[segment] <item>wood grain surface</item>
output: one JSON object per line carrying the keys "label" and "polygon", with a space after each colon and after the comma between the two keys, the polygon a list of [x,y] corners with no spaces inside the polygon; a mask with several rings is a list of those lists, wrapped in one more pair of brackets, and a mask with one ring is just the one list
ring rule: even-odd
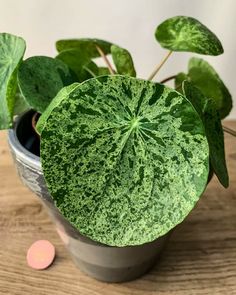
{"label": "wood grain surface", "polygon": [[[121,284],[110,284],[99,282],[87,276],[74,266],[55,230],[53,225],[39,201],[27,188],[22,185],[17,175],[10,156],[6,138],[6,132],[0,132],[0,294],[49,295],[76,295],[81,294],[92,295],[105,294],[103,295],[132,294],[138,295],[145,294],[151,295],[158,294],[189,295],[194,294],[231,295],[236,293],[236,138],[225,134],[227,159],[230,178],[230,185],[229,189],[224,189],[214,177],[197,206],[188,217],[174,232],[159,262],[150,273],[135,281]],[[38,239],[48,239],[55,245],[57,254],[55,262],[51,267],[43,271],[36,271],[29,268],[26,263],[26,252],[31,243]],[[236,129],[236,122],[228,121],[224,125]]]}

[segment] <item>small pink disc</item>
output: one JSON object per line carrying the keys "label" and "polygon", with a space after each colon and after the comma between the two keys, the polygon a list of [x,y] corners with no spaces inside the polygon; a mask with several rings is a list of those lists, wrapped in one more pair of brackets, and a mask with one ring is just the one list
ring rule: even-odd
{"label": "small pink disc", "polygon": [[35,269],[40,270],[45,269],[51,265],[55,257],[55,248],[49,241],[45,240],[38,240],[31,245],[27,252],[27,262],[29,266]]}

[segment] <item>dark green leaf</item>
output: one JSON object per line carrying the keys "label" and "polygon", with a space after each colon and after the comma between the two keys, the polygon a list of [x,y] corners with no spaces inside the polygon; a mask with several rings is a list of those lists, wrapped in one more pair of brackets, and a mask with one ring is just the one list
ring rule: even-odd
{"label": "dark green leaf", "polygon": [[93,77],[93,73],[96,66],[91,60],[91,59],[86,56],[83,52],[77,49],[71,49],[69,50],[63,51],[57,55],[56,59],[63,61],[77,76],[79,82],[81,82],[90,78]]}
{"label": "dark green leaf", "polygon": [[30,107],[25,100],[23,96],[18,89],[15,96],[14,114],[15,115],[19,115],[29,109],[30,109]]}
{"label": "dark green leaf", "polygon": [[5,33],[1,33],[0,36],[0,129],[7,129],[12,127],[12,122],[14,111],[15,97],[17,86],[17,70],[19,65],[22,60],[26,47],[25,42],[22,38],[9,34]]}
{"label": "dark green leaf", "polygon": [[74,77],[69,69],[66,64],[59,60],[44,56],[36,56],[26,59],[21,65],[19,69],[18,75],[18,79],[20,90],[25,99],[31,108],[41,113],[45,110],[51,101],[57,94],[62,87],[69,85],[75,81]]}
{"label": "dark green leaf", "polygon": [[201,117],[206,130],[206,134],[210,150],[210,159],[213,169],[219,180],[224,187],[228,187],[229,182],[226,164],[225,158],[224,145],[224,137],[219,114],[216,109],[213,99],[208,99],[203,95],[199,89],[195,87],[189,81],[183,81],[183,91],[185,95],[190,101],[193,105]]}
{"label": "dark green leaf", "polygon": [[76,39],[60,40],[56,42],[56,47],[58,51],[59,52],[66,51],[64,50],[76,49],[83,53],[83,55],[87,55],[88,58],[95,58],[100,56],[100,55],[96,47],[97,46],[99,46],[105,54],[109,54],[110,52],[111,43],[103,40],[95,39],[84,38],[80,39]]}
{"label": "dark green leaf", "polygon": [[207,27],[197,20],[191,17],[181,16],[177,16],[166,20],[157,27],[155,34],[157,40],[161,45],[163,47],[172,51],[180,51],[193,52],[201,54],[210,55],[218,55],[223,53],[223,48],[221,43],[215,34],[208,29]]}
{"label": "dark green leaf", "polygon": [[194,85],[200,89],[204,96],[208,97],[213,99],[216,105],[216,107],[219,112],[222,119],[227,116],[232,108],[232,98],[227,88],[214,69],[209,63],[202,59],[198,58],[191,58],[189,62],[188,71],[188,75],[189,79]]}
{"label": "dark green leaf", "polygon": [[111,74],[110,73],[109,69],[106,67],[99,67],[98,70],[98,76],[107,75]]}
{"label": "dark green leaf", "polygon": [[78,83],[74,83],[61,89],[56,96],[51,102],[49,105],[40,117],[36,125],[36,131],[40,136],[45,125],[47,120],[54,108],[58,106],[62,100],[66,97],[68,97],[68,94],[73,90],[80,84]]}
{"label": "dark green leaf", "polygon": [[180,73],[176,75],[175,82],[175,88],[178,92],[182,93],[182,85],[183,81],[188,80],[188,78],[187,74],[186,74],[182,72],[180,72]]}
{"label": "dark green leaf", "polygon": [[112,75],[91,79],[77,86],[72,92],[65,96],[53,110],[48,118],[41,135],[41,158],[44,175],[49,190],[60,212],[83,234],[94,240],[110,245],[116,246],[137,245],[152,241],[165,234],[183,220],[189,213],[196,203],[205,188],[208,176],[209,154],[208,145],[202,121],[196,111],[185,97],[164,85],[125,76]]}
{"label": "dark green leaf", "polygon": [[117,71],[118,74],[126,75],[135,77],[136,76],[136,72],[134,66],[132,58],[129,52],[125,49],[115,45],[112,45],[111,48],[111,52],[114,64],[115,64]]}

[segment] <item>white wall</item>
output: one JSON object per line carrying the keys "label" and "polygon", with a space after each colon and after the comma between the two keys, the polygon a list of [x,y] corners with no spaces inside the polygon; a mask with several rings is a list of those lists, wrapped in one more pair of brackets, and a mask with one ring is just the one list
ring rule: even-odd
{"label": "white wall", "polygon": [[[229,118],[236,118],[236,81],[235,77],[236,57],[236,40],[235,36],[236,24],[236,1],[232,0],[120,0],[66,0],[0,0],[0,31],[13,33],[24,37],[28,43],[27,56],[36,55],[55,55],[54,43],[57,39],[75,37],[95,37],[110,40],[130,50],[133,56],[139,77],[146,78],[166,53],[154,39],[154,32],[157,25],[166,18],[177,15],[193,16],[201,21],[217,34],[223,44],[225,51],[224,55],[216,57],[205,57],[217,70],[222,77],[234,97],[234,108]],[[156,78],[157,81],[167,76],[186,69],[188,57],[193,54],[177,53],[172,55],[165,67]]]}

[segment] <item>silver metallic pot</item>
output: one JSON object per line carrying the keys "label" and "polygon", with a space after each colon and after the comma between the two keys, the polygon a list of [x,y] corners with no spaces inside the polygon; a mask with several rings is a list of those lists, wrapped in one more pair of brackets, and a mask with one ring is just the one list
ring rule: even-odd
{"label": "silver metallic pot", "polygon": [[33,111],[28,111],[16,119],[14,129],[9,130],[8,136],[9,144],[16,167],[22,182],[36,194],[45,207],[56,226],[57,231],[70,253],[75,264],[83,271],[96,279],[108,282],[119,282],[128,281],[139,277],[144,274],[155,264],[160,253],[168,239],[169,235],[164,236],[152,242],[138,246],[120,247],[113,247],[98,243],[84,236],[67,221],[58,210],[54,204],[52,199],[47,189],[43,175],[40,161],[40,157],[34,154],[39,154],[39,140],[35,135],[31,126],[31,122]]}

